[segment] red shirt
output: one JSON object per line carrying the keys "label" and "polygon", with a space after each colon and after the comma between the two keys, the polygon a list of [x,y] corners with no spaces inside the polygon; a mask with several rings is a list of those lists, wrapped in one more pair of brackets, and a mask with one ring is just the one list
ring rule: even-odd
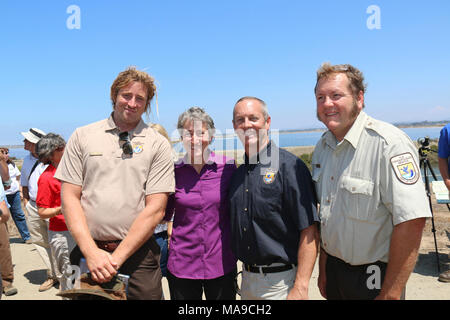
{"label": "red shirt", "polygon": [[[56,171],[56,168],[50,164],[47,168],[41,175],[38,181],[38,191],[36,201],[37,207],[48,208],[53,208],[61,206],[61,199],[60,195],[61,191],[61,182],[53,177]],[[50,218],[49,225],[49,230],[57,232],[60,231],[68,231],[63,214]]]}

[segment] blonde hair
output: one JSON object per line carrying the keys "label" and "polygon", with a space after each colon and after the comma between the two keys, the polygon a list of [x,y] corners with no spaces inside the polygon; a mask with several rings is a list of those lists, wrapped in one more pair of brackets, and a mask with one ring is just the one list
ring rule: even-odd
{"label": "blonde hair", "polygon": [[114,81],[111,87],[110,96],[112,103],[114,109],[118,93],[120,90],[128,85],[132,82],[139,82],[143,84],[146,89],[147,93],[147,98],[145,110],[148,115],[150,108],[150,102],[155,95],[156,108],[157,106],[157,100],[156,87],[154,78],[147,73],[143,71],[138,70],[132,66],[126,69],[126,70],[121,72]]}
{"label": "blonde hair", "polygon": [[170,139],[168,134],[164,127],[162,125],[155,123],[153,124],[151,124],[151,128],[155,129],[155,130],[163,136],[170,142]]}

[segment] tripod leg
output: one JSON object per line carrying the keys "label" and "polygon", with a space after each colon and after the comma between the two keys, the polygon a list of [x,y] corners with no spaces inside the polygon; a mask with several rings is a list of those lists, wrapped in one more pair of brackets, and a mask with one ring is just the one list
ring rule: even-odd
{"label": "tripod leg", "polygon": [[434,181],[438,181],[437,180],[436,174],[435,174],[433,169],[431,165],[430,164],[428,159],[425,159],[424,161],[428,168],[429,168],[432,175],[434,179]]}
{"label": "tripod leg", "polygon": [[428,177],[427,172],[427,162],[424,161],[423,164],[424,164],[423,168],[424,170],[425,186],[429,202],[430,209],[432,216],[431,215],[432,227],[432,232],[434,237],[435,249],[436,254],[437,262],[438,273],[440,273],[440,264],[438,248],[437,243],[436,235],[436,231],[434,221],[434,215],[432,207],[431,195]]}

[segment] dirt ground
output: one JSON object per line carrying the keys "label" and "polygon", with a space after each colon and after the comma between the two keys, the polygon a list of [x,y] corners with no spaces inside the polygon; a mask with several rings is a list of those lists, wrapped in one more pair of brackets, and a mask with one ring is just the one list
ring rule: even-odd
{"label": "dirt ground", "polygon": [[[24,244],[22,241],[11,218],[8,224],[10,232],[10,239],[13,262],[15,269],[15,279],[14,284],[18,290],[18,294],[8,297],[3,296],[1,300],[62,300],[56,294],[59,289],[53,288],[45,292],[38,292],[39,285],[46,279],[46,272],[42,261],[33,245]],[[437,267],[437,259],[435,249],[434,237],[432,231],[432,220],[428,219],[424,232],[418,259],[414,271],[411,275],[407,285],[406,295],[406,299],[411,300],[450,300],[450,283],[442,283],[437,280],[439,275]],[[450,266],[450,212],[445,205],[438,205],[433,197],[432,201],[433,205],[434,219],[441,271],[447,270]],[[319,300],[323,299],[320,294],[317,287],[318,268],[316,264],[310,284],[309,294],[310,299]],[[169,293],[166,279],[163,279],[163,289],[165,297],[169,298]]]}

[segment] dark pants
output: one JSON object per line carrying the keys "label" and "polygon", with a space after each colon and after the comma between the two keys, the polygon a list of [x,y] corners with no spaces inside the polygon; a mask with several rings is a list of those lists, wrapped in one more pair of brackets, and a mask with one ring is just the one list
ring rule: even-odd
{"label": "dark pants", "polygon": [[354,266],[328,254],[326,262],[326,292],[328,300],[373,300],[379,293],[386,273],[387,263],[378,261],[370,264]]}
{"label": "dark pants", "polygon": [[[162,278],[159,263],[160,249],[153,236],[145,243],[131,256],[124,263],[119,270],[119,273],[130,276],[128,287],[127,300],[162,300],[163,298],[162,283],[161,282]],[[79,262],[82,257],[81,251],[77,245],[70,255],[71,260],[71,264],[79,265]]]}
{"label": "dark pants", "polygon": [[205,294],[206,300],[236,300],[236,277],[237,271],[236,269],[221,277],[213,279],[203,280],[189,279],[179,278],[175,276],[168,271],[167,276],[171,300],[202,300],[203,290]]}
{"label": "dark pants", "polygon": [[161,251],[160,258],[160,267],[162,274],[163,277],[167,277],[167,271],[168,251],[168,235],[166,231],[155,234],[155,239],[159,246]]}

